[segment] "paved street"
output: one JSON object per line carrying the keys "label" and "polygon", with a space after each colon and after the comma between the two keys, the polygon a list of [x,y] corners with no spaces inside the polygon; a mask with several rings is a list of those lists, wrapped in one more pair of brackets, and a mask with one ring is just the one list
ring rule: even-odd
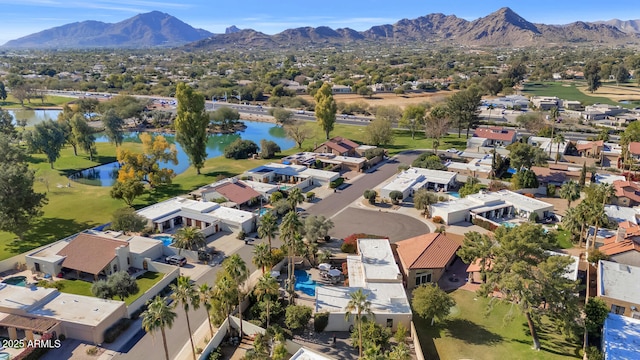
{"label": "paved street", "polygon": [[344,238],[350,234],[359,233],[364,233],[389,237],[390,242],[395,242],[424,234],[429,231],[428,226],[420,220],[400,213],[396,213],[391,210],[386,210],[378,211],[351,207],[342,212],[333,219],[335,226],[334,230],[330,232],[330,235],[336,238]]}

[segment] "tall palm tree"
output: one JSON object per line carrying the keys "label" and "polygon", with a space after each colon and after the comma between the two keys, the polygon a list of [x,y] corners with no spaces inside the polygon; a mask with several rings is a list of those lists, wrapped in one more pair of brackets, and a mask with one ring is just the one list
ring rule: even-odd
{"label": "tall palm tree", "polygon": [[211,312],[212,306],[211,301],[214,297],[214,293],[213,288],[206,284],[202,284],[198,289],[199,302],[203,305],[207,312],[207,316],[209,324],[211,337],[213,337],[213,327],[211,317]]}
{"label": "tall palm tree", "polygon": [[235,281],[236,287],[238,290],[237,297],[238,295],[238,311],[240,322],[240,337],[244,336],[243,335],[242,314],[242,310],[241,306],[243,298],[243,284],[248,279],[249,273],[245,262],[238,254],[234,254],[223,262],[223,267],[225,272]]}
{"label": "tall palm tree", "polygon": [[298,215],[295,211],[289,211],[284,217],[280,227],[280,236],[287,248],[288,256],[288,277],[287,288],[289,295],[289,305],[294,303],[293,289],[294,287],[294,265],[293,261],[294,253],[294,242],[296,237],[300,234],[302,227],[302,223]]}
{"label": "tall palm tree", "polygon": [[558,158],[560,157],[560,145],[565,142],[565,138],[564,137],[561,133],[557,133],[553,139],[552,138],[552,142],[557,143],[557,152],[555,160],[555,164],[559,163],[558,162]]}
{"label": "tall palm tree", "polygon": [[594,214],[595,222],[595,228],[592,245],[594,249],[597,237],[598,228],[600,223],[606,221],[606,215],[604,215],[604,208],[610,198],[614,195],[615,191],[614,187],[609,184],[603,183],[598,186],[597,191],[597,195],[602,202],[601,208],[598,204],[597,209],[599,210]]}
{"label": "tall palm tree", "polygon": [[172,291],[171,298],[177,303],[182,304],[186,319],[192,350],[192,355],[194,360],[196,359],[196,354],[189,317],[189,310],[191,306],[194,310],[198,309],[200,304],[197,292],[189,276],[179,276],[176,284],[171,284],[170,288]]}
{"label": "tall palm tree", "polygon": [[278,230],[277,219],[274,215],[272,211],[267,211],[259,220],[258,231],[258,235],[262,238],[267,237],[269,246],[269,251],[271,251],[272,246],[271,244],[272,240],[275,236]]}
{"label": "tall palm tree", "polygon": [[171,329],[174,321],[177,315],[167,303],[166,298],[157,296],[151,300],[147,301],[147,309],[141,314],[142,320],[142,327],[146,332],[151,333],[155,332],[156,330],[160,330],[162,337],[165,354],[165,359],[169,360],[169,355],[166,337],[165,328]]}
{"label": "tall palm tree", "polygon": [[301,190],[300,188],[296,187],[288,191],[288,195],[287,200],[290,206],[293,211],[296,211],[297,207],[297,205],[303,202],[304,200],[304,195]]}
{"label": "tall palm tree", "polygon": [[266,310],[267,314],[266,327],[269,328],[270,316],[270,305],[272,300],[272,296],[279,296],[279,285],[275,278],[271,277],[271,273],[265,273],[258,281],[254,289],[254,293],[259,300],[264,300],[266,303]]}
{"label": "tall palm tree", "polygon": [[[230,316],[232,312],[232,309],[238,298],[238,289],[234,279],[232,279],[230,275],[225,272],[220,272],[216,281],[216,284],[213,290],[215,307],[220,311],[224,312],[224,318],[227,318],[227,322],[229,327],[228,331],[230,331]],[[218,312],[219,319],[221,318]]]}
{"label": "tall palm tree", "polygon": [[198,229],[194,227],[187,226],[178,230],[175,235],[175,240],[173,245],[178,248],[180,253],[182,249],[191,250],[197,250],[202,248],[206,246],[205,238],[202,232]]}
{"label": "tall palm tree", "polygon": [[355,291],[350,293],[350,299],[346,307],[345,318],[346,321],[350,321],[352,314],[358,328],[359,338],[359,358],[362,358],[362,324],[368,315],[374,316],[371,310],[371,304],[368,300],[368,295],[363,292],[361,288]]}
{"label": "tall palm tree", "polygon": [[560,197],[567,200],[567,205],[570,209],[571,202],[576,200],[580,198],[580,185],[576,182],[572,180],[568,182],[564,183],[561,187],[559,191]]}
{"label": "tall palm tree", "polygon": [[253,257],[252,261],[256,266],[261,267],[263,275],[265,272],[265,266],[271,266],[272,264],[271,253],[268,244],[264,243],[259,243],[254,246]]}

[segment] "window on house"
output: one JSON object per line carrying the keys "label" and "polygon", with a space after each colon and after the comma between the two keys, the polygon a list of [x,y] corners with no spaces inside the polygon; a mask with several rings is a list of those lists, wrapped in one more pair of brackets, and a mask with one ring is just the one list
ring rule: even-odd
{"label": "window on house", "polygon": [[393,319],[387,319],[386,322],[386,327],[391,328],[393,327]]}
{"label": "window on house", "polygon": [[611,308],[611,312],[615,313],[613,314],[623,315],[625,311],[625,307],[618,306],[616,305],[612,305]]}
{"label": "window on house", "polygon": [[420,274],[416,275],[416,286],[418,286],[425,283],[430,283],[431,281],[431,274]]}

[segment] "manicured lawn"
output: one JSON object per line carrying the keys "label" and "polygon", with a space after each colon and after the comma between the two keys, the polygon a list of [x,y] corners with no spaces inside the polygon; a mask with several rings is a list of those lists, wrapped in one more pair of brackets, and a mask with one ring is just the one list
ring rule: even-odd
{"label": "manicured lawn", "polygon": [[20,102],[16,99],[9,92],[7,99],[4,101],[0,101],[0,106],[6,109],[20,109],[18,108],[31,109],[49,107],[59,107],[76,99],[73,98],[56,96],[46,96],[43,103],[38,99],[32,99],[30,104],[26,99],[24,102],[24,106],[20,105]]}
{"label": "manicured lawn", "polygon": [[543,83],[531,83],[525,84],[523,91],[524,95],[541,96],[556,96],[561,99],[581,101],[582,105],[591,105],[595,103],[600,103],[614,105],[620,105],[625,107],[625,105],[606,97],[602,97],[595,95],[587,95],[577,88],[581,88],[587,85],[583,82],[545,82]]}
{"label": "manicured lawn", "polygon": [[[136,279],[139,289],[137,293],[129,296],[124,300],[127,305],[129,305],[163,278],[163,274],[149,271]],[[93,297],[91,290],[92,283],[87,281],[79,280],[72,280],[68,279],[57,281],[63,284],[63,288],[60,290],[61,292],[79,295],[89,296]],[[119,298],[115,298],[115,300],[120,300]]]}
{"label": "manicured lawn", "polygon": [[[414,315],[414,320],[425,358],[446,360],[469,359],[479,360],[490,359],[565,359],[576,358],[581,345],[567,342],[563,335],[557,333],[544,320],[542,329],[538,329],[542,350],[538,351],[531,350],[532,342],[526,320],[516,307],[506,303],[496,303],[489,314],[486,310],[489,299],[476,297],[475,293],[464,290],[458,290],[451,293],[457,304],[452,310],[451,316],[445,322],[431,326],[429,321]],[[505,320],[508,313],[513,315],[511,320]]]}
{"label": "manicured lawn", "polygon": [[574,245],[571,240],[571,234],[569,231],[559,228],[557,232],[557,236],[558,244],[562,249],[569,249],[574,247]]}

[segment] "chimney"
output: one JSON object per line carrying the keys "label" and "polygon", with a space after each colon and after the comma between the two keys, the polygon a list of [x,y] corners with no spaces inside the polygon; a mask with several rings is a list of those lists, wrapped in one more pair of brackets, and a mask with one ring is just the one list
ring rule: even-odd
{"label": "chimney", "polygon": [[618,243],[625,240],[626,234],[626,229],[623,227],[619,227],[617,233],[616,237],[615,242]]}

